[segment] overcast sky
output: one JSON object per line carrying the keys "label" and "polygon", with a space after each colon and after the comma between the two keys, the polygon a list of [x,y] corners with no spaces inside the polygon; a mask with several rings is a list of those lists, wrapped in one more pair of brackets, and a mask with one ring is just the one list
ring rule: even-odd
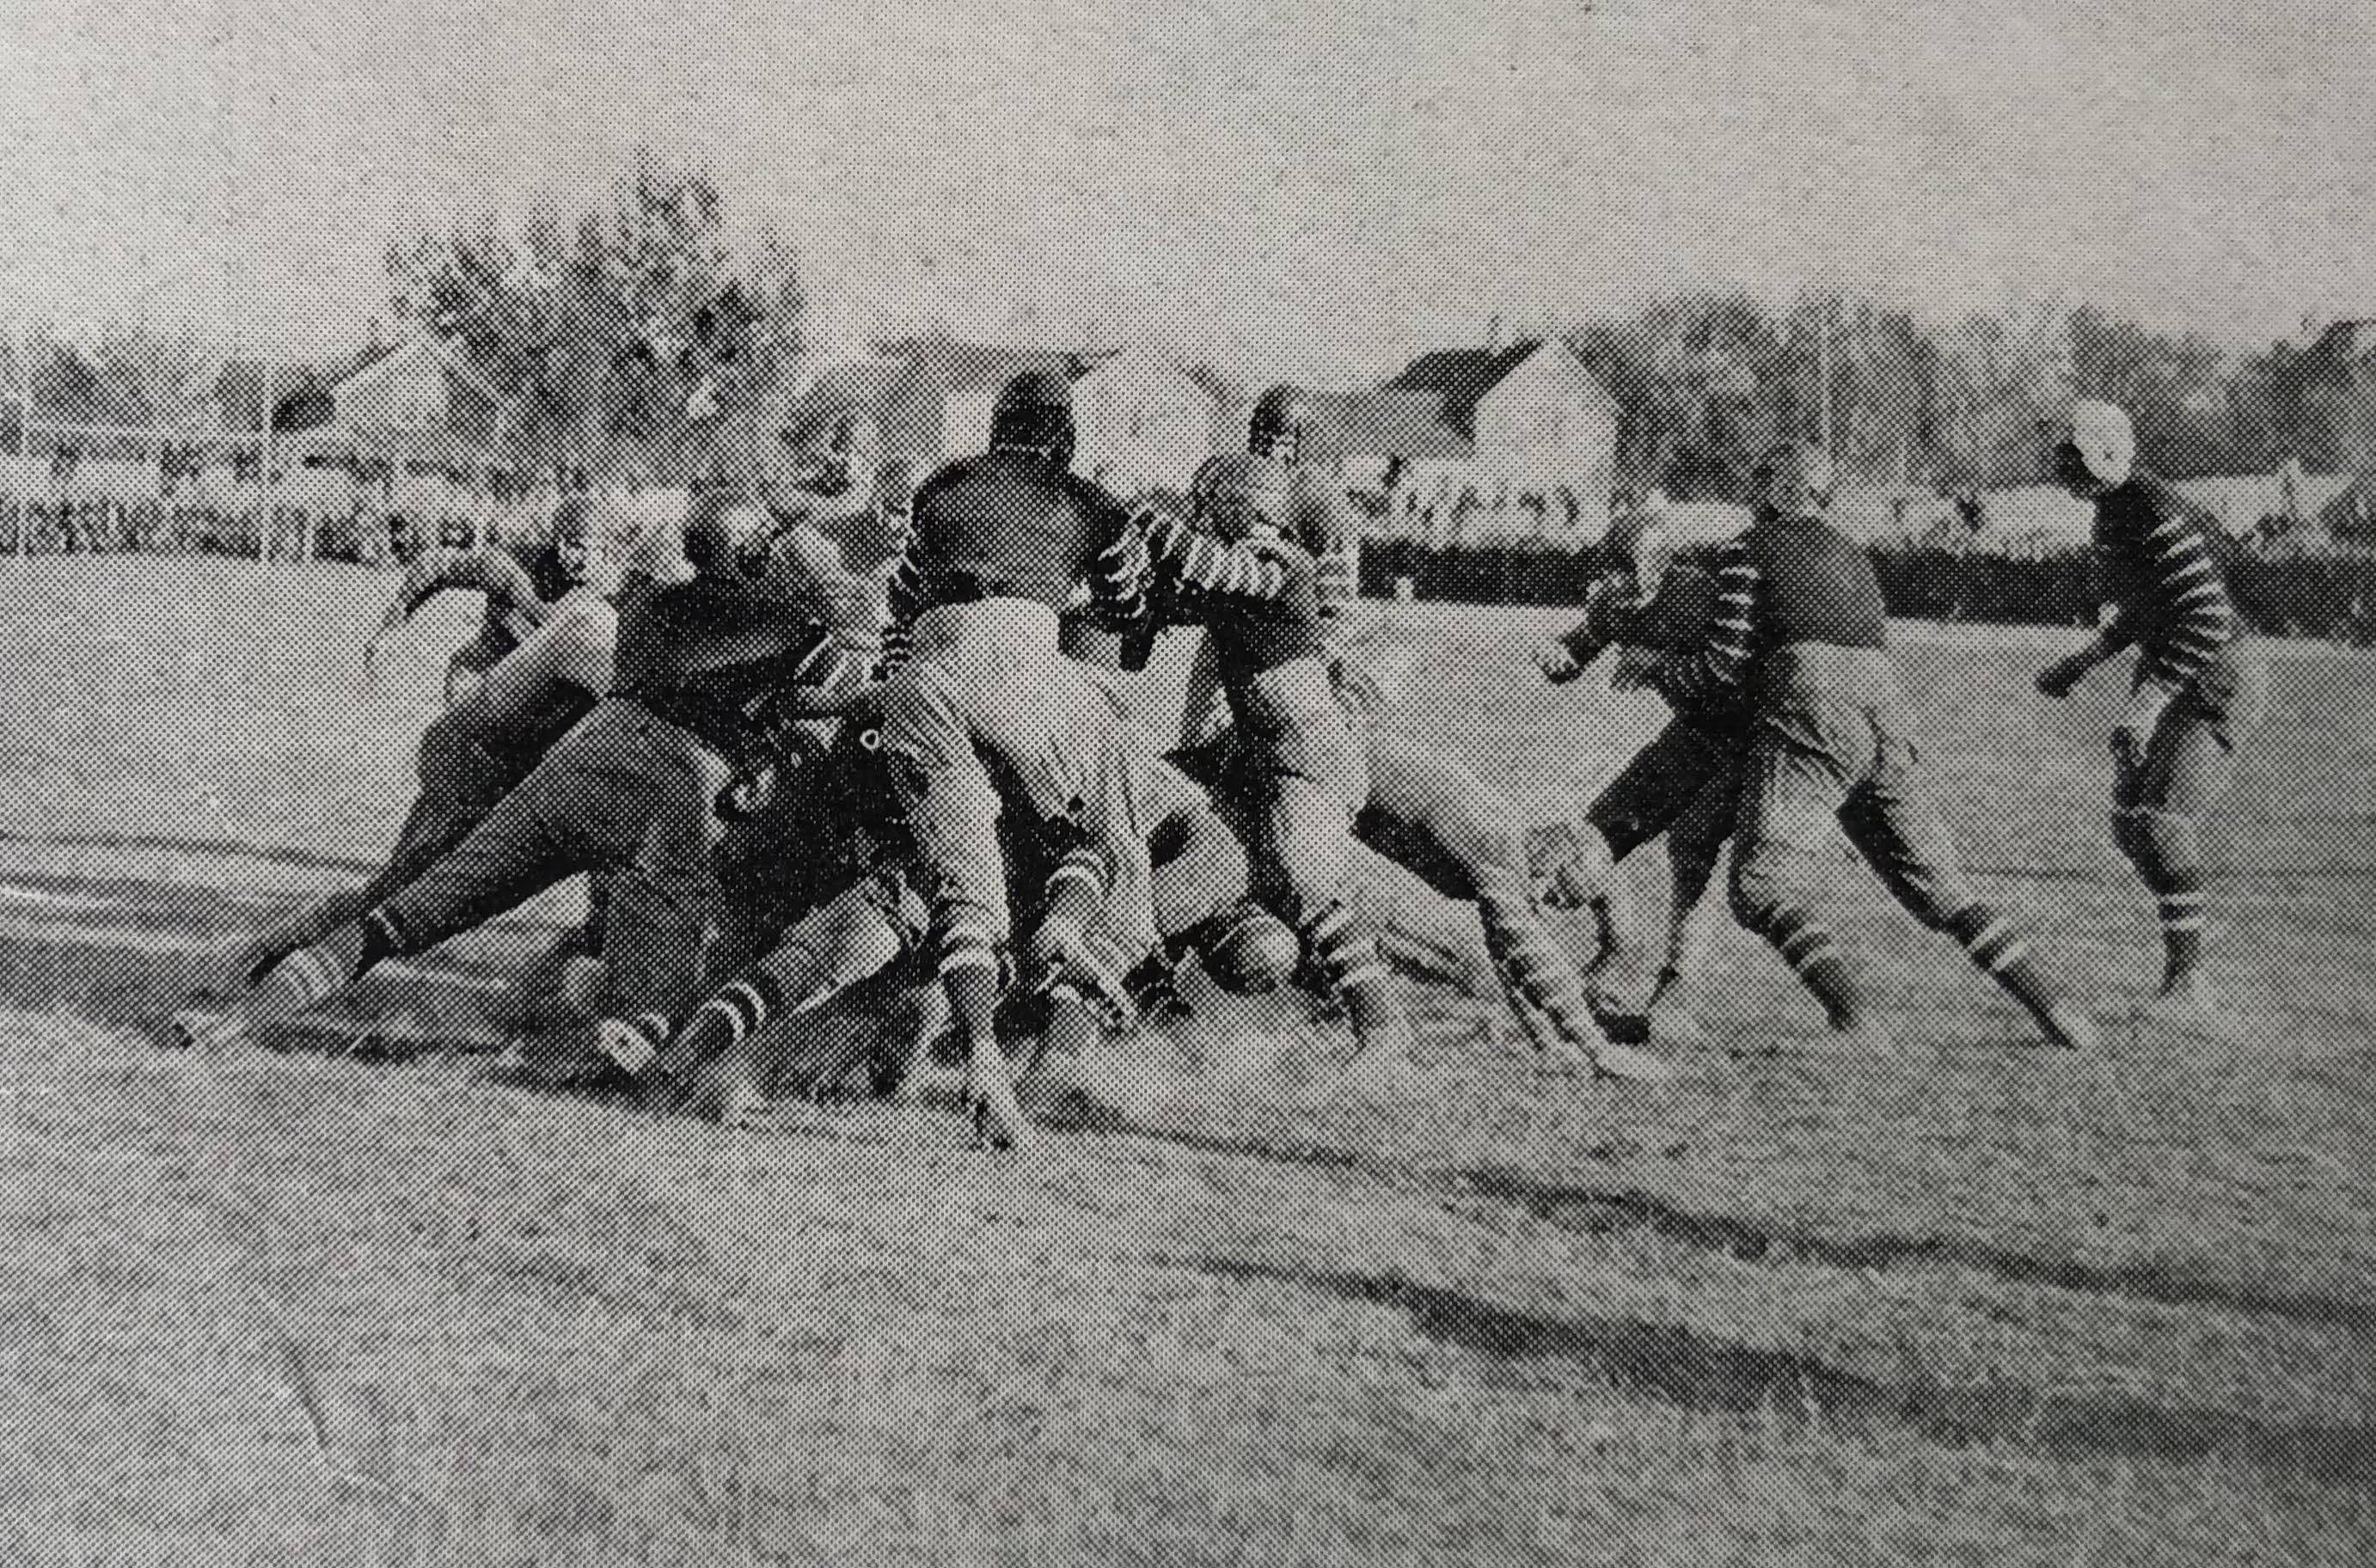
{"label": "overcast sky", "polygon": [[1800,6],[1677,0],[1443,0],[1336,6],[1135,0],[0,0],[0,306],[79,320],[146,313],[300,349],[352,344],[386,301],[380,254],[390,236],[482,202],[506,212],[611,177],[638,141],[714,162],[732,205],[794,239],[839,334],[940,314],[989,335],[1066,339],[1093,323],[1161,337],[1241,370],[1349,381],[1417,349],[1479,337],[1491,312],[1568,318],[1682,280],[1737,280],[1778,297],[1808,278],[1861,281],[1935,314],[2028,290],[2088,298],[2245,344],[2292,332],[2306,310],[2376,315],[2376,15],[2370,0],[2291,0],[2267,7],[2192,0],[1848,0]]}

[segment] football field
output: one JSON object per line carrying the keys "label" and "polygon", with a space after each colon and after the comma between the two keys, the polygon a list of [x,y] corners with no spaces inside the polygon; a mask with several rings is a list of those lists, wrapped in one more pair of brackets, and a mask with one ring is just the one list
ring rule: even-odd
{"label": "football field", "polygon": [[[1835,886],[1906,1050],[1885,1061],[1844,1052],[1775,956],[1727,924],[1714,953],[1707,1044],[1672,1089],[1588,1088],[1432,995],[1424,1104],[1288,1103],[1242,1073],[1163,1069],[1126,1112],[1076,1115],[1024,1158],[971,1154],[947,1106],[854,1108],[742,1134],[496,1082],[469,1039],[495,971],[575,910],[567,889],[377,985],[379,1008],[431,1050],[343,1049],[390,1027],[373,1015],[284,1053],[166,1055],[134,1030],[251,924],[372,862],[408,803],[412,746],[473,603],[446,602],[366,682],[361,647],[393,585],[355,570],[137,559],[0,564],[0,1562],[573,1563],[2319,1563],[2376,1561],[2376,661],[2321,647],[2279,647],[2273,709],[2212,840],[2215,962],[2252,1030],[2230,1047],[2115,1024],[2159,968],[2152,914],[2105,827],[2110,674],[2066,708],[2037,697],[2029,674],[2077,633],[1904,626],[1898,647],[1947,812],[1982,888],[2042,921],[2052,968],[2081,984],[2109,1025],[2101,1056],[2050,1054],[1963,958],[1844,862]],[[1659,721],[1650,698],[1543,683],[1525,657],[1562,612],[1400,606],[1417,663],[1405,721],[1470,759],[1538,818],[1573,809]],[[1633,873],[1655,924],[1664,880],[1656,850]],[[1177,659],[1146,679],[1150,712],[1177,686]]]}

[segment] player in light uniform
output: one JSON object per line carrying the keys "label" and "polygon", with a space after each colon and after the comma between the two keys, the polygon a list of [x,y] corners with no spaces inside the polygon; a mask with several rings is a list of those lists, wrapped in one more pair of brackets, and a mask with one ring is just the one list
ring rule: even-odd
{"label": "player in light uniform", "polygon": [[1266,457],[1224,453],[1201,466],[1190,485],[1196,524],[1151,516],[1117,543],[1103,566],[1097,589],[1116,623],[1135,626],[1158,615],[1203,625],[1236,734],[1230,776],[1210,782],[1253,853],[1257,897],[1295,926],[1315,969],[1344,1004],[1359,1048],[1353,1069],[1360,1076],[1388,1077],[1409,1063],[1413,1044],[1408,1017],[1368,919],[1350,900],[1348,879],[1352,820],[1367,802],[1371,789],[1351,716],[1336,696],[1316,589],[1317,561],[1283,535],[1292,503],[1288,473]]}
{"label": "player in light uniform", "polygon": [[2122,410],[2101,401],[2076,403],[2056,452],[2057,476],[2074,496],[2092,505],[2098,580],[2116,614],[2096,637],[2039,673],[2037,685],[2050,697],[2064,698],[2088,671],[2132,646],[2138,650],[2130,703],[2114,731],[2113,837],[2158,902],[2165,965],[2158,993],[2139,1015],[2223,1039],[2234,1039],[2238,1023],[2222,1007],[2202,963],[2205,875],[2200,824],[2233,783],[2235,751],[2256,729],[2266,707],[2268,679],[2264,659],[2246,639],[2225,581],[2216,526],[2159,480],[2135,469],[2134,432]]}
{"label": "player in light uniform", "polygon": [[2094,1022],[2036,968],[2022,922],[1981,901],[1966,879],[1921,765],[1886,644],[1885,611],[1869,556],[1825,521],[1833,483],[1831,463],[1819,447],[1790,442],[1772,449],[1759,468],[1752,525],[1721,553],[1717,612],[1703,647],[1657,676],[1678,707],[1720,701],[1729,689],[1746,695],[1751,727],[1739,795],[1729,891],[1736,918],[1772,944],[1824,1008],[1834,1030],[1870,1046],[1887,1047],[1890,1039],[1821,912],[1824,873],[1835,831],[1844,831],[1900,904],[1926,926],[1951,933],[1973,960],[2025,1007],[2054,1044],[2085,1050],[2097,1042]]}
{"label": "player in light uniform", "polygon": [[832,635],[740,570],[737,534],[764,526],[764,514],[714,500],[686,523],[686,548],[697,574],[689,581],[651,588],[633,600],[621,624],[612,689],[460,842],[357,918],[275,964],[229,1016],[186,1016],[176,1025],[184,1043],[233,1042],[328,1001],[383,959],[412,955],[484,922],[576,873],[610,876],[599,1046],[616,1066],[632,1074],[647,1063],[670,1017],[696,992],[716,900],[717,799],[731,780],[754,731],[842,700],[818,683],[838,677],[848,663]]}
{"label": "player in light uniform", "polygon": [[[1310,398],[1292,385],[1279,384],[1261,394],[1250,414],[1247,454],[1278,464],[1289,473],[1290,498],[1281,534],[1311,555],[1314,563],[1313,591],[1325,639],[1332,647],[1343,642],[1359,594],[1360,538],[1342,485],[1313,464],[1311,445],[1313,417]],[[1209,738],[1227,719],[1228,711],[1215,650],[1209,638],[1202,638],[1191,661],[1178,745],[1194,745]]]}
{"label": "player in light uniform", "polygon": [[1068,472],[1075,437],[1069,383],[1055,375],[1029,372],[1004,386],[992,407],[990,451],[938,470],[915,496],[909,541],[890,581],[883,733],[902,802],[934,881],[932,901],[939,969],[967,1048],[967,1100],[982,1140],[1018,1146],[1029,1135],[993,1026],[1013,927],[997,824],[1004,810],[1039,825],[1068,820],[1107,857],[1113,881],[1110,907],[1114,937],[1130,953],[1149,952],[1156,942],[1148,888],[1145,777],[1148,753],[1121,695],[1063,653],[1059,617],[1129,521],[1122,504],[1100,487]]}
{"label": "player in light uniform", "polygon": [[[1694,1045],[1705,1038],[1695,1016],[1694,994],[1714,909],[1708,896],[1734,816],[1739,762],[1748,728],[1740,692],[1726,687],[1703,702],[1686,702],[1587,806],[1581,825],[1560,824],[1535,838],[1529,849],[1546,905],[1561,909],[1596,908],[1617,946],[1631,937],[1630,897],[1616,868],[1637,849],[1663,835],[1669,839],[1670,897],[1666,952],[1649,1004],[1651,1039],[1669,1047]],[[1574,628],[1538,650],[1537,663],[1554,684],[1573,681],[1611,646],[1622,648],[1611,683],[1620,689],[1655,688],[1665,660],[1688,655],[1704,645],[1717,605],[1716,580],[1702,571],[1670,565],[1663,529],[1653,519],[1638,517],[1611,529],[1608,544],[1617,564],[1588,592],[1586,614]]]}

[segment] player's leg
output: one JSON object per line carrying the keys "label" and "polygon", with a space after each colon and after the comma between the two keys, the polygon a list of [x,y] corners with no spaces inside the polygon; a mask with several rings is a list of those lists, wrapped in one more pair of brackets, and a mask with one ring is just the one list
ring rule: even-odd
{"label": "player's leg", "polygon": [[747,1065],[749,1044],[770,1023],[813,1012],[887,968],[921,942],[929,917],[895,873],[868,877],[795,922],[767,954],[715,989],[693,1013],[655,1063],[654,1080],[671,1088],[685,1084],[701,1065],[715,1059],[741,1056],[747,1066],[734,1076],[755,1087],[756,1074]]}
{"label": "player's leg", "polygon": [[184,1044],[230,1044],[248,1039],[258,1029],[276,1027],[329,1001],[384,959],[410,956],[500,914],[584,868],[586,858],[562,769],[538,768],[457,846],[369,911],[278,960],[229,1016],[185,1015],[175,1022],[175,1035]]}
{"label": "player's leg", "polygon": [[1881,1028],[1824,912],[1826,865],[1833,853],[1838,811],[1855,781],[1871,768],[1872,742],[1868,726],[1862,734],[1844,727],[1830,747],[1821,751],[1761,726],[1750,744],[1739,793],[1729,888],[1735,919],[1772,945],[1821,1004],[1834,1031],[1882,1044]]}
{"label": "player's leg", "polygon": [[1258,895],[1294,925],[1310,962],[1345,1007],[1364,1072],[1406,1064],[1414,1053],[1409,1021],[1374,932],[1348,896],[1348,861],[1352,818],[1343,790],[1299,772],[1272,767],[1251,780],[1263,791],[1253,856]]}
{"label": "player's leg", "polygon": [[996,1016],[1012,936],[1004,862],[999,841],[1000,796],[974,746],[973,723],[960,695],[962,672],[944,669],[936,659],[918,658],[887,684],[882,699],[884,746],[896,790],[919,849],[920,872],[933,909],[931,951],[967,1053],[968,1099],[980,1135],[1015,1147],[1029,1137],[996,1031]]}
{"label": "player's leg", "polygon": [[1962,869],[1960,857],[1914,749],[1904,737],[1884,731],[1879,739],[1874,767],[1851,791],[1839,814],[1841,828],[1900,905],[1928,928],[1952,935],[1973,961],[2029,1013],[2053,1043],[2073,1049],[2091,1049],[2097,1043],[2092,1020],[2042,974],[2032,953],[2037,935],[2025,921],[1981,899]]}
{"label": "player's leg", "polygon": [[606,922],[604,964],[606,996],[598,1037],[611,1063],[635,1076],[646,1072],[680,1015],[700,993],[707,945],[719,904],[715,857],[723,829],[714,803],[732,774],[727,761],[679,727],[637,710],[627,716],[636,731],[634,766],[642,799],[632,813],[597,812],[590,826],[600,837],[600,863],[612,869]]}
{"label": "player's leg", "polygon": [[2142,1016],[2223,1038],[2234,1036],[2238,1023],[2222,1006],[2203,963],[2207,870],[2202,839],[2203,824],[2233,785],[2236,750],[2258,726],[2268,699],[2266,667],[2255,651],[2232,651],[2207,669],[2162,717],[2139,767],[2123,784],[2128,850],[2144,881],[2156,897],[2163,938],[2164,970],[2157,996],[2142,1010]]}
{"label": "player's leg", "polygon": [[1664,959],[1652,993],[1647,1017],[1652,1042],[1673,1048],[1696,1047],[1706,1039],[1697,1014],[1707,950],[1722,906],[1712,895],[1737,811],[1739,769],[1737,758],[1728,756],[1717,762],[1667,833],[1669,871],[1669,921]]}
{"label": "player's leg", "polygon": [[1229,710],[1219,674],[1213,639],[1201,627],[1188,628],[1182,634],[1193,637],[1195,647],[1189,665],[1175,749],[1192,748],[1206,743],[1229,720]]}

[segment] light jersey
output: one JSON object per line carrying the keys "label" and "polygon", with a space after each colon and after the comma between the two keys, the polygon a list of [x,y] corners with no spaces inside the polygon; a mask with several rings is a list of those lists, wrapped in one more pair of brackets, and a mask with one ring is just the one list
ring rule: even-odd
{"label": "light jersey", "polygon": [[611,687],[618,631],[618,612],[608,600],[589,593],[565,598],[549,620],[490,670],[471,695],[434,720],[434,726],[498,755],[531,760],[541,755],[584,716]]}

